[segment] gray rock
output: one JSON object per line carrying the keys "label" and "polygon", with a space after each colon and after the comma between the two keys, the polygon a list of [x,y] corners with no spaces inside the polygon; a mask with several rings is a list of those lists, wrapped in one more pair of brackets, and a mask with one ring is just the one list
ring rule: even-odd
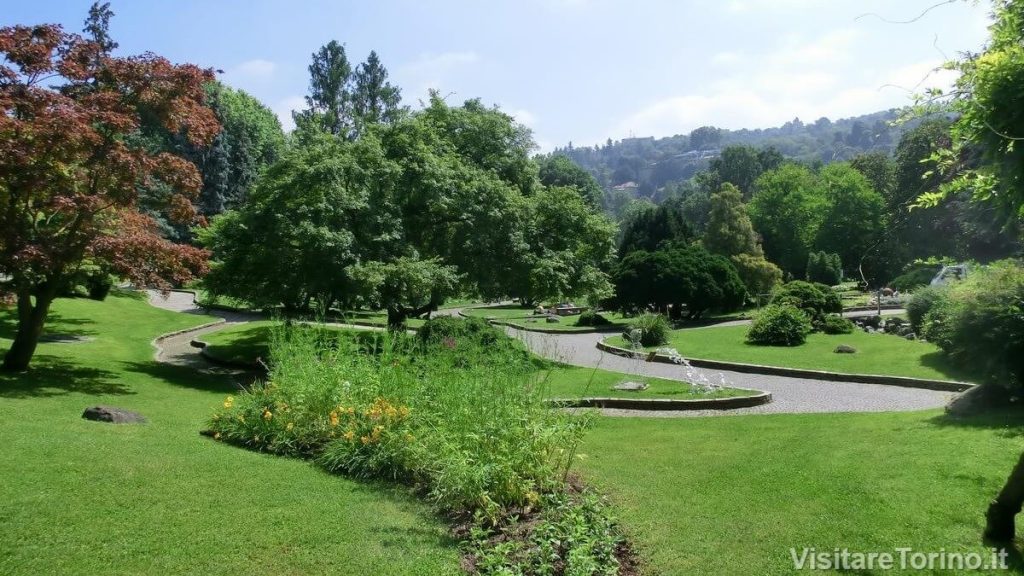
{"label": "gray rock", "polygon": [[905,339],[910,340],[916,340],[917,338],[915,333],[911,332],[903,336]]}
{"label": "gray rock", "polygon": [[108,406],[95,406],[86,409],[82,415],[84,419],[118,424],[141,423],[146,423],[147,421],[145,417],[139,413],[119,408]]}
{"label": "gray rock", "polygon": [[946,412],[951,416],[968,416],[983,413],[996,408],[1003,407],[1013,401],[1005,388],[991,385],[979,385],[971,388],[955,396],[946,406]]}
{"label": "gray rock", "polygon": [[841,344],[834,349],[834,353],[847,354],[852,354],[857,352],[856,348],[845,344]]}
{"label": "gray rock", "polygon": [[560,322],[560,318],[556,316],[552,315],[550,315],[546,317],[546,322],[549,323],[558,323]]}
{"label": "gray rock", "polygon": [[648,384],[636,382],[628,381],[614,385],[611,389],[622,391],[642,391],[648,389]]}

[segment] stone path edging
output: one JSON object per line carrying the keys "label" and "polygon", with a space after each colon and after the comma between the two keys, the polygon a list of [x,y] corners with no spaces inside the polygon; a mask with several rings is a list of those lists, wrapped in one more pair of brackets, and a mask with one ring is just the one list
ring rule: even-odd
{"label": "stone path edging", "polygon": [[[686,358],[689,363],[696,367],[754,374],[760,374],[829,381],[887,385],[950,392],[961,392],[976,386],[965,382],[924,379],[909,377],[842,373],[731,362],[693,358]],[[597,345],[598,349],[619,356],[636,359],[638,353],[599,341]],[[665,355],[645,353],[641,355],[649,362],[673,364],[671,358]]]}
{"label": "stone path edging", "polygon": [[656,399],[597,397],[587,397],[575,399],[550,399],[546,402],[552,405],[565,408],[605,408],[635,410],[662,411],[670,410],[675,411],[700,410],[729,410],[741,408],[748,408],[766,404],[772,401],[772,396],[770,392],[749,390],[753,395],[722,398],[694,399],[685,400],[677,399]]}

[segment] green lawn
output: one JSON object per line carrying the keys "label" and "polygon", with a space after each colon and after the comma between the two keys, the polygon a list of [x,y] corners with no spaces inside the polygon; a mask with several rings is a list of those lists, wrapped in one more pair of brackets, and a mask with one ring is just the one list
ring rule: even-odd
{"label": "green lawn", "polygon": [[[603,370],[569,366],[560,366],[541,373],[540,377],[549,397],[566,399],[586,397],[657,398],[688,399],[718,398],[751,395],[749,391],[727,388],[711,393],[706,393],[685,382],[649,377],[629,375]],[[626,381],[647,383],[650,388],[639,392],[612,390],[613,386]]]}
{"label": "green lawn", "polygon": [[[69,574],[408,574],[459,574],[459,553],[444,524],[407,492],[330,475],[305,462],[255,453],[211,441],[197,434],[212,411],[232,390],[220,379],[154,363],[151,341],[155,335],[207,322],[210,318],[152,309],[141,297],[119,296],[102,303],[86,300],[59,300],[54,304],[49,331],[95,338],[90,342],[70,344],[42,343],[29,375],[0,375],[0,427],[5,463],[0,474],[0,575]],[[81,420],[82,409],[95,404],[110,404],[142,412],[151,422],[143,426],[118,426]],[[11,309],[0,310],[0,353],[7,348],[14,327]]]}
{"label": "green lawn", "polygon": [[524,318],[531,316],[534,310],[530,308],[525,308],[518,304],[506,304],[502,305],[464,308],[461,312],[467,316],[490,319],[495,319],[506,320]]}
{"label": "green lawn", "polygon": [[[868,334],[858,330],[846,335],[828,335],[817,333],[809,335],[805,344],[795,347],[756,346],[744,342],[748,326],[729,326],[672,331],[668,347],[675,348],[685,357],[848,373],[901,376],[943,380],[959,380],[970,378],[949,364],[935,345],[921,341],[910,341],[892,335]],[[833,349],[840,344],[849,344],[859,351],[855,354],[836,354]],[[629,347],[620,335],[607,340],[612,345]]]}
{"label": "green lawn", "polygon": [[994,497],[1024,447],[1024,420],[995,418],[954,425],[935,411],[908,413],[799,415],[663,419],[600,418],[581,447],[584,479],[608,493],[621,519],[637,543],[651,573],[670,575],[703,574],[794,574],[789,548],[815,547],[822,552],[844,547],[857,551],[892,551],[897,547],[912,547],[917,551],[988,552],[980,540],[987,503]]}

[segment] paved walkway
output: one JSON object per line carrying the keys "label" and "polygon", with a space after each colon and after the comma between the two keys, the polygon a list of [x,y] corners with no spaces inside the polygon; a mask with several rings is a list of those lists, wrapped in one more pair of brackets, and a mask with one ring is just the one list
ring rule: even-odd
{"label": "paved walkway", "polygon": [[[609,334],[545,334],[507,328],[508,333],[523,340],[532,351],[544,357],[571,365],[603,369],[624,373],[678,380],[692,379],[695,374],[702,374],[716,383],[722,376],[730,386],[770,391],[774,401],[763,406],[725,411],[640,411],[608,409],[602,411],[608,415],[659,417],[679,417],[779,413],[868,412],[921,410],[942,407],[951,397],[952,393],[882,385],[823,381],[807,379],[717,371],[695,368],[688,374],[683,366],[658,363],[649,363],[605,353],[596,348],[597,342]],[[190,293],[172,292],[166,297],[151,290],[150,303],[154,306],[183,313],[204,314],[221,318],[224,322],[217,325],[193,330],[158,341],[158,360],[179,365],[191,366],[205,371],[234,374],[238,372],[210,366],[189,343],[198,336],[236,324],[265,318],[257,314],[204,310],[196,306]],[[438,313],[457,314],[457,309]]]}
{"label": "paved walkway", "polygon": [[[772,392],[773,402],[758,407],[721,411],[654,412],[604,409],[605,414],[675,417],[732,414],[907,411],[936,408],[946,405],[953,393],[884,385],[839,382],[691,368],[693,374],[702,374],[714,383],[724,377],[727,385]],[[609,334],[545,334],[508,328],[508,333],[520,338],[535,352],[547,358],[576,366],[595,367],[617,372],[680,380],[688,380],[687,368],[678,365],[646,362],[642,360],[626,358],[600,351],[596,347],[597,342]]]}

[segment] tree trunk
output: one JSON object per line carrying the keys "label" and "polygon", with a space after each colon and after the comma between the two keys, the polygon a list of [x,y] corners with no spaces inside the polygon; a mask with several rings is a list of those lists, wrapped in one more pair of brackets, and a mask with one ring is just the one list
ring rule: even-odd
{"label": "tree trunk", "polygon": [[1000,542],[1011,541],[1015,535],[1015,516],[1020,513],[1024,502],[1024,454],[1022,454],[996,499],[991,502],[986,514],[987,520],[984,536],[991,540]]}
{"label": "tree trunk", "polygon": [[18,320],[18,326],[14,341],[5,356],[2,368],[8,371],[22,371],[27,369],[36,349],[40,337],[42,333],[46,317],[53,298],[49,296],[37,296],[33,307],[31,294],[27,292],[20,292],[17,298]]}
{"label": "tree trunk", "polygon": [[408,313],[406,309],[388,308],[387,312],[388,314],[388,328],[392,330],[403,330],[405,327],[406,321],[408,317]]}

